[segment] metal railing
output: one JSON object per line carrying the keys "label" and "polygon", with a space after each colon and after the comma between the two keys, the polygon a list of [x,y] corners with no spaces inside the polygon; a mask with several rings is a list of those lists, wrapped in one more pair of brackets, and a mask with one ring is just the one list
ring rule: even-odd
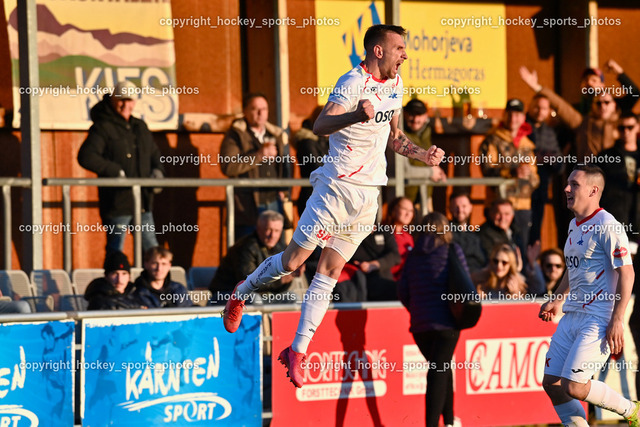
{"label": "metal railing", "polygon": [[[256,188],[285,187],[311,187],[309,179],[229,179],[171,178],[156,179],[150,178],[44,178],[43,186],[62,187],[62,196],[63,224],[72,224],[71,186],[119,187],[131,187],[133,194],[134,204],[133,227],[134,249],[134,266],[142,267],[142,237],[141,222],[142,204],[141,187],[181,188],[198,187],[225,187],[226,207],[227,244],[230,248],[234,243],[235,216],[234,203],[234,189],[252,187]],[[514,179],[496,178],[450,178],[445,182],[433,182],[422,179],[412,179],[404,180],[405,185],[419,185],[423,200],[427,200],[427,187],[466,186],[480,185],[498,187],[502,195],[506,185],[512,183]],[[11,187],[29,188],[32,180],[25,178],[0,178],[0,183],[3,187],[4,207],[4,246],[5,268],[11,268],[11,202],[10,191]],[[72,272],[72,235],[70,227],[63,227],[63,263],[65,271]],[[422,214],[427,214],[427,203],[422,203]],[[390,178],[388,186],[396,186],[396,179]]]}

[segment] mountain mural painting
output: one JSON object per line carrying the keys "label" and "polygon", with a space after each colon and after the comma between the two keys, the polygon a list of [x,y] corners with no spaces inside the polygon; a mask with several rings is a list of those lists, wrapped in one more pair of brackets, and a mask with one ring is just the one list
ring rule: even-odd
{"label": "mountain mural painting", "polygon": [[40,126],[44,129],[87,129],[91,126],[90,109],[106,95],[110,94],[117,81],[129,80],[137,86],[135,115],[146,121],[151,130],[169,130],[178,128],[178,94],[176,90],[175,55],[172,27],[159,25],[160,20],[171,16],[170,3],[124,3],[78,2],[67,0],[37,0],[37,47],[39,66],[39,87],[19,86],[18,18],[15,0],[9,0],[4,2],[12,63],[14,116],[13,127],[20,126],[20,96],[27,95],[40,97]]}

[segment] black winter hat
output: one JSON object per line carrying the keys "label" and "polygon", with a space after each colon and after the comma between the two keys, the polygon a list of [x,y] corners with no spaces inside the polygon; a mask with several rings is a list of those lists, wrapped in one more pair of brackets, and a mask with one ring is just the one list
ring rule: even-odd
{"label": "black winter hat", "polygon": [[130,264],[126,255],[120,251],[116,251],[111,253],[106,257],[104,265],[105,273],[106,274],[112,271],[121,270],[125,270],[130,273]]}

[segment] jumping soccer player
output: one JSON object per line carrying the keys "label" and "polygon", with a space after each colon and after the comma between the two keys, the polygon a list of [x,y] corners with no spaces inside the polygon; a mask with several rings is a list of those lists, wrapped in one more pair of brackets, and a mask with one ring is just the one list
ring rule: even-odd
{"label": "jumping soccer player", "polygon": [[284,252],[266,259],[253,273],[237,285],[223,312],[226,331],[235,332],[240,324],[244,302],[250,292],[258,291],[265,285],[293,272],[302,265],[319,244],[323,249],[316,272],[303,301],[300,320],[292,345],[281,352],[279,359],[285,366],[294,385],[301,388],[303,384],[303,370],[300,364],[305,361],[307,348],[329,305],[333,289],[344,266],[362,241],[370,232],[377,213],[378,187],[387,184],[385,152],[387,145],[402,155],[420,160],[430,166],[438,166],[445,152],[432,145],[427,151],[412,143],[397,127],[399,115],[402,107],[403,83],[397,71],[407,57],[404,42],[405,29],[399,26],[375,25],[367,30],[364,39],[366,54],[364,61],[339,79],[323,110],[314,124],[314,134],[329,135],[329,159],[311,174],[310,180],[314,189],[293,235],[293,239]]}
{"label": "jumping soccer player", "polygon": [[584,409],[579,401],[585,401],[617,413],[629,421],[629,426],[639,426],[638,415],[640,403],[628,400],[602,382],[590,378],[603,367],[611,353],[616,354],[623,350],[624,313],[629,301],[634,280],[634,275],[627,237],[622,225],[610,214],[598,206],[605,183],[603,171],[599,167],[580,165],[575,168],[569,177],[565,192],[567,199],[567,207],[576,214],[570,225],[564,251],[567,268],[559,286],[551,300],[542,305],[539,316],[543,321],[550,321],[562,309],[565,314],[552,337],[546,359],[543,386],[564,426],[588,426]]}

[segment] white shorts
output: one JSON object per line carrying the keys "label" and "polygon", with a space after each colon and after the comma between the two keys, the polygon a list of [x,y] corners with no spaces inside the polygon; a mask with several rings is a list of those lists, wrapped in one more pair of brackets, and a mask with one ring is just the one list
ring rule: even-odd
{"label": "white shorts", "polygon": [[313,250],[316,246],[329,247],[335,250],[348,262],[362,241],[371,233],[378,209],[378,187],[372,186],[361,186],[330,179],[314,171],[310,178],[314,190],[307,203],[293,236],[293,240],[301,247],[308,250]]}
{"label": "white shorts", "polygon": [[604,318],[598,317],[591,314],[570,311],[565,314],[560,321],[556,330],[552,337],[550,347],[547,353],[544,374],[566,378],[572,381],[585,384],[589,381],[596,372],[602,369],[610,354],[610,350],[606,338],[606,331],[609,321]]}

